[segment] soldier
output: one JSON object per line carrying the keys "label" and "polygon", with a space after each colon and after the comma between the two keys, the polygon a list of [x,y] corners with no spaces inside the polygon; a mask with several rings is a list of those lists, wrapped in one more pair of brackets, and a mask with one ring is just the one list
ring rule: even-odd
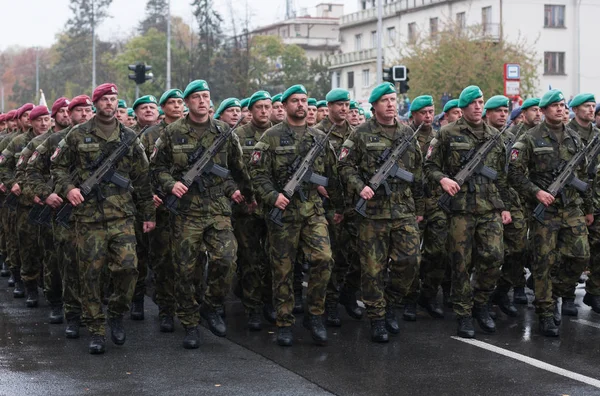
{"label": "soldier", "polygon": [[[600,209],[600,187],[596,178],[597,167],[600,158],[592,158],[588,157],[589,164],[587,170],[587,179],[590,184],[590,188],[592,195],[595,222],[588,224],[588,238],[591,255],[591,259],[589,265],[590,273],[586,282],[586,293],[583,299],[584,303],[592,308],[593,312],[600,313],[600,216],[598,216]],[[596,106],[594,95],[589,93],[583,93],[575,96],[572,100],[571,104],[575,117],[566,127],[577,132],[583,144],[587,146],[595,136],[600,136],[600,130],[591,123],[594,121],[594,113]],[[569,296],[562,296],[562,304],[561,311],[562,315],[576,316],[578,312],[577,307],[574,302],[574,293]]]}
{"label": "soldier", "polygon": [[302,160],[317,139],[323,139],[325,135],[316,129],[307,126],[306,122],[308,94],[303,85],[295,85],[288,88],[281,97],[287,116],[286,120],[266,131],[256,146],[249,165],[255,188],[261,201],[269,208],[275,207],[283,211],[282,228],[271,221],[267,221],[269,248],[273,281],[273,298],[277,314],[277,343],[281,346],[291,346],[293,342],[292,329],[295,319],[292,312],[294,307],[293,276],[298,250],[301,245],[304,256],[310,263],[307,297],[307,312],[302,325],[309,330],[314,341],[321,345],[327,343],[327,332],[322,322],[326,290],[333,263],[328,230],[321,197],[328,195],[336,209],[336,224],[344,218],[341,212],[342,204],[341,193],[335,169],[335,155],[328,141],[323,143],[325,146],[311,168],[314,172],[328,177],[328,188],[309,183],[302,185],[306,201],[301,200],[299,193],[287,198],[281,191],[293,173],[294,162]]}
{"label": "soldier", "polygon": [[[237,245],[231,223],[231,200],[238,204],[245,201],[253,203],[253,196],[248,175],[242,160],[242,151],[237,137],[234,133],[213,159],[215,163],[230,170],[231,175],[224,178],[211,174],[201,176],[202,189],[196,182],[188,188],[178,180],[194,163],[195,151],[210,147],[214,140],[229,127],[224,123],[209,117],[210,90],[205,80],[197,80],[190,83],[184,92],[184,99],[190,111],[187,116],[167,126],[160,138],[160,146],[156,146],[151,169],[157,187],[176,196],[179,200],[177,210],[180,214],[172,220],[172,251],[176,274],[176,285],[177,315],[186,331],[183,347],[190,349],[199,348],[198,329],[200,314],[207,322],[212,333],[223,338],[226,334],[226,326],[217,310],[222,308],[235,270]],[[208,250],[209,260],[206,291],[199,315],[198,306],[195,296],[194,277],[203,250]]]}
{"label": "soldier", "polygon": [[[600,104],[599,102],[596,106],[595,111],[595,122],[594,122],[596,127],[600,127]],[[10,112],[8,113],[7,114],[7,122],[10,127],[9,119],[9,116]]]}
{"label": "soldier", "polygon": [[4,114],[0,114],[0,133],[3,133],[5,131],[6,127],[6,115]]}
{"label": "soldier", "polygon": [[462,117],[462,109],[458,107],[459,103],[458,99],[452,99],[447,102],[443,109],[444,115],[444,119],[448,124],[452,123],[456,121]]}
{"label": "soldier", "polygon": [[125,100],[121,99],[119,99],[118,104],[116,115],[115,115],[118,121],[125,125],[126,125],[128,115],[127,104]]}
{"label": "soldier", "polygon": [[76,186],[78,182],[70,172],[71,167],[77,170],[78,179],[82,181],[88,178],[106,155],[134,137],[134,132],[122,125],[114,116],[118,105],[117,88],[114,84],[107,83],[99,86],[93,92],[92,101],[97,110],[96,115],[88,122],[75,126],[59,145],[52,156],[51,174],[56,181],[55,193],[66,197],[73,207],[77,254],[82,282],[81,303],[91,337],[89,348],[90,354],[103,354],[106,348],[104,323],[105,319],[100,298],[100,274],[103,267],[108,266],[114,291],[108,303],[108,323],[111,328],[111,340],[121,346],[127,338],[123,324],[123,314],[128,311],[133,296],[137,274],[137,266],[135,228],[135,213],[144,218],[143,231],[148,232],[155,228],[155,212],[152,200],[152,193],[148,173],[148,161],[140,142],[136,139],[124,158],[114,165],[115,171],[123,178],[130,180],[135,193],[103,180],[96,188],[97,193],[84,197]]}
{"label": "soldier", "polygon": [[542,114],[541,110],[539,106],[540,100],[539,98],[528,98],[522,103],[521,110],[523,119],[521,123],[515,128],[509,131],[514,134],[517,139],[523,134],[527,131],[540,123],[542,118]]}
{"label": "soldier", "polygon": [[366,120],[365,112],[363,108],[359,108],[358,112],[359,116],[359,124],[361,124],[365,122]]}
{"label": "soldier", "polygon": [[58,132],[67,128],[71,125],[71,120],[69,116],[68,107],[69,101],[67,98],[61,97],[54,102],[52,107],[51,114],[51,118],[55,120],[55,124],[53,128],[52,127],[52,132]]}
{"label": "soldier", "polygon": [[[409,148],[397,162],[398,166],[414,175],[414,182],[407,183],[391,177],[388,181],[390,196],[380,190],[373,191],[367,183],[382,163],[387,149],[392,150],[405,139],[411,139],[412,130],[397,123],[396,87],[390,83],[381,83],[370,93],[369,102],[374,110],[374,118],[357,128],[344,143],[339,156],[339,169],[342,181],[353,194],[353,203],[360,198],[366,200],[365,211],[367,217],[360,220],[359,225],[358,250],[361,263],[362,298],[371,322],[371,340],[375,342],[388,342],[388,332],[398,335],[399,329],[395,309],[407,293],[418,272],[420,259],[418,222],[423,221],[422,156],[417,140],[410,142]],[[384,287],[384,276],[389,270],[389,280]]]}
{"label": "soldier", "polygon": [[316,104],[317,109],[317,113],[316,120],[318,124],[320,122],[328,116],[328,111],[327,101],[325,100],[319,100],[321,101],[317,101],[317,106]]}
{"label": "soldier", "polygon": [[241,123],[241,126],[248,124],[251,120],[251,114],[249,110],[248,106],[250,99],[251,98],[244,98],[244,99],[240,101],[241,107],[241,113],[244,117]]}
{"label": "soldier", "polygon": [[[551,184],[555,176],[555,171],[562,162],[567,162],[585,146],[577,133],[564,125],[563,116],[566,110],[564,96],[559,90],[551,90],[546,93],[538,103],[544,115],[544,121],[521,135],[511,152],[509,174],[511,184],[523,198],[535,204],[540,203],[545,206],[544,225],[538,221],[531,221],[533,260],[532,272],[534,283],[536,312],[539,316],[539,328],[542,335],[552,337],[560,335],[558,325],[561,319],[556,298],[560,297],[573,299],[573,287],[585,267],[589,264],[590,252],[587,227],[594,222],[592,193],[588,188],[584,194],[567,184],[559,196],[555,197],[543,190]],[[581,164],[577,172],[580,179],[587,180],[586,164]]]}
{"label": "soldier", "polygon": [[[91,102],[90,98],[85,95],[81,95],[72,99],[68,105],[71,126],[51,135],[37,147],[27,163],[26,170],[26,188],[30,190],[35,202],[46,204],[56,210],[60,207],[64,199],[54,192],[54,183],[50,183],[50,158],[62,140],[74,125],[84,123],[92,117]],[[65,332],[66,338],[74,339],[79,337],[79,329],[82,322],[81,314],[79,269],[76,258],[76,250],[73,245],[75,234],[73,228],[54,227],[55,246],[60,278],[62,282],[62,297],[64,316],[68,322]]]}
{"label": "soldier", "polygon": [[127,122],[123,124],[127,127],[131,127],[130,128],[135,126],[137,122],[136,123],[135,113],[133,109],[132,108],[128,108],[127,111]]}
{"label": "soldier", "polygon": [[228,98],[223,100],[212,118],[219,120],[225,123],[230,127],[232,127],[237,123],[241,116],[241,104],[238,98]]}
{"label": "soldier", "polygon": [[314,98],[309,98],[307,103],[308,105],[307,115],[306,118],[306,122],[309,127],[312,127],[316,125],[318,121],[317,120],[317,100]]}
{"label": "soldier", "polygon": [[[6,259],[6,244],[5,240],[6,236],[4,230],[0,228],[0,258],[1,264],[0,273],[0,277],[10,277],[10,271]],[[7,114],[0,114],[0,141],[9,133],[7,129],[7,123],[6,118]],[[0,203],[0,219],[4,216],[1,207],[2,206]],[[3,202],[4,197],[0,196]],[[2,227],[1,222],[0,223],[0,227]]]}
{"label": "soldier", "polygon": [[359,125],[360,124],[359,117],[358,109],[359,109],[358,103],[354,101],[350,101],[350,105],[349,109],[348,120],[351,126],[355,127]]}
{"label": "soldier", "polygon": [[141,131],[144,127],[148,126],[149,127],[154,125],[157,123],[158,115],[158,103],[156,97],[150,95],[146,95],[137,99],[133,104],[133,109],[135,113],[135,117],[137,122],[135,125],[130,128],[135,132]]}
{"label": "soldier", "polygon": [[215,109],[214,104],[212,100],[210,100],[210,106],[208,112],[210,118],[212,118],[214,117]]}
{"label": "soldier", "polygon": [[[261,318],[261,308],[266,321],[275,324],[275,314],[272,299],[272,292],[271,269],[266,251],[267,239],[267,227],[262,205],[258,205],[256,209],[248,205],[239,205],[234,208],[234,231],[238,244],[238,267],[240,275],[242,294],[241,299],[248,317],[248,328],[256,332],[262,328]],[[254,147],[262,135],[273,125],[269,119],[271,108],[271,97],[267,91],[258,91],[251,96],[248,106],[251,117],[251,122],[235,130],[241,144],[244,155],[244,163],[249,163]]]}
{"label": "soldier", "polygon": [[[504,225],[503,235],[504,239],[504,262],[501,269],[501,275],[498,281],[496,289],[492,297],[492,301],[497,304],[506,315],[516,317],[518,312],[508,295],[509,289],[514,288],[513,299],[516,303],[527,304],[527,298],[524,291],[525,284],[524,267],[527,257],[527,224],[524,212],[518,193],[511,187],[509,191],[509,201],[507,205],[510,209],[512,222]],[[488,124],[501,131],[507,123],[509,99],[501,95],[490,97],[485,105],[488,116]],[[508,149],[516,141],[515,137],[511,132],[505,131],[503,137],[504,144]]]}
{"label": "soldier", "polygon": [[[484,164],[497,172],[497,179],[493,180],[477,173],[461,186],[450,178],[459,172],[464,165],[465,157],[470,150],[477,150],[488,140],[500,132],[482,122],[483,100],[483,92],[476,86],[469,86],[462,91],[459,100],[459,106],[462,110],[463,114],[461,119],[440,129],[438,136],[429,147],[425,164],[425,171],[429,180],[440,184],[444,191],[451,196],[450,207],[448,240],[447,244],[452,273],[452,287],[454,310],[458,318],[458,337],[474,338],[475,334],[471,314],[476,318],[479,325],[485,332],[492,333],[497,329],[489,313],[488,302],[499,276],[503,257],[503,224],[511,223],[511,214],[506,206],[508,189],[505,170],[506,156],[503,140],[499,140],[484,160]],[[472,291],[470,280],[473,271],[476,285]]]}
{"label": "soldier", "polygon": [[[346,198],[344,204],[344,218],[341,223],[335,224],[335,209],[329,201],[325,201],[326,216],[333,254],[334,262],[329,283],[328,283],[325,303],[326,309],[326,325],[340,328],[341,322],[337,308],[338,302],[344,306],[349,316],[358,320],[362,319],[363,312],[357,303],[357,293],[360,289],[360,277],[361,273],[359,257],[356,248],[358,237],[358,226],[354,204],[351,200],[352,194],[346,191]],[[329,139],[338,157],[344,142],[353,130],[347,119],[349,110],[350,94],[347,90],[337,88],[330,91],[326,97],[328,115],[315,128],[325,132],[335,125]]]}
{"label": "soldier", "polygon": [[514,136],[514,130],[516,130],[523,121],[523,115],[522,108],[520,107],[516,107],[511,111],[510,116],[510,121],[511,125],[509,129],[506,131],[512,133]]}
{"label": "soldier", "polygon": [[275,125],[281,122],[286,119],[286,115],[284,107],[281,101],[282,94],[277,94],[272,97],[272,108],[270,117],[270,121]]}

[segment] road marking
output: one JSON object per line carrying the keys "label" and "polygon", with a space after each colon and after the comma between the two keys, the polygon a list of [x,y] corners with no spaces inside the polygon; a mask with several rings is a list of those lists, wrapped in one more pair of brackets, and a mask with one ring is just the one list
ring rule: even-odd
{"label": "road marking", "polygon": [[600,324],[586,320],[582,319],[573,319],[570,321],[574,322],[589,326],[594,327],[600,329]]}
{"label": "road marking", "polygon": [[527,356],[523,355],[477,340],[460,338],[460,337],[453,336],[452,338],[459,341],[505,356],[544,370],[593,386],[600,389],[600,380],[580,374],[561,368]]}

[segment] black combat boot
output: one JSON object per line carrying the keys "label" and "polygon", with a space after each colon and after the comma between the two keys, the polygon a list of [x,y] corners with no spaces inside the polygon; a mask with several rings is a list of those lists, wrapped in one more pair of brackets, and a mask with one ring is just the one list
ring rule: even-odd
{"label": "black combat boot", "polygon": [[559,329],[556,324],[554,318],[549,316],[544,317],[539,317],[539,329],[541,334],[547,337],[559,337]]}
{"label": "black combat boot", "polygon": [[25,288],[23,282],[20,280],[15,280],[15,286],[13,292],[13,297],[16,298],[24,298],[25,296]]}
{"label": "black combat boot", "polygon": [[193,326],[195,327],[189,327],[185,328],[185,333],[186,333],[185,337],[183,341],[183,347],[186,349],[195,349],[199,348],[199,330],[197,326]]}
{"label": "black combat boot", "polygon": [[386,306],[385,319],[385,327],[388,332],[392,334],[397,334],[400,332],[399,327],[398,321],[393,307],[388,306],[387,308]]}
{"label": "black combat boot", "polygon": [[561,311],[559,308],[558,300],[555,300],[554,303],[553,316],[553,320],[556,326],[558,326],[561,324],[562,320],[562,316]]}
{"label": "black combat boot", "polygon": [[206,320],[210,331],[215,335],[219,337],[226,337],[226,326],[224,322],[222,317],[215,311],[211,311],[203,306],[200,310],[201,317]]}
{"label": "black combat boot", "polygon": [[260,331],[262,327],[261,313],[257,312],[251,312],[249,315],[248,321],[247,323],[249,330],[254,331]]}
{"label": "black combat boot", "polygon": [[277,344],[281,346],[292,346],[293,341],[293,337],[292,330],[290,326],[285,326],[287,327],[278,327],[277,332]]}
{"label": "black combat boot", "polygon": [[495,291],[492,295],[492,301],[499,307],[502,312],[511,317],[515,317],[518,315],[518,311],[511,301],[507,293],[500,291]]}
{"label": "black combat boot", "polygon": [[516,304],[527,305],[528,303],[527,295],[526,295],[524,287],[515,287],[513,290],[513,303]]}
{"label": "black combat boot", "polygon": [[479,305],[476,304],[473,308],[473,316],[477,321],[481,329],[488,333],[494,333],[496,330],[495,322],[490,316],[489,311],[489,307],[487,304]]}
{"label": "black combat boot", "polygon": [[300,291],[295,291],[294,294],[294,305],[292,313],[295,314],[300,314],[304,313],[304,301],[302,293],[302,289],[298,290]]}
{"label": "black combat boot", "polygon": [[123,345],[126,340],[126,334],[125,329],[123,323],[123,317],[116,317],[114,318],[109,318],[108,323],[111,330],[111,339],[114,344],[119,345]]}
{"label": "black combat boot", "polygon": [[371,319],[371,341],[379,343],[385,343],[389,341],[388,331],[386,329],[385,319]]}
{"label": "black combat boot", "polygon": [[356,293],[348,290],[343,289],[340,294],[339,303],[343,305],[348,315],[353,318],[357,320],[361,320],[364,314],[362,309],[358,305],[356,297]]}
{"label": "black combat boot", "polygon": [[307,313],[304,317],[303,321],[303,325],[306,329],[310,331],[312,338],[317,345],[325,345],[327,342],[327,332],[320,315],[314,315]]}
{"label": "black combat boot", "polygon": [[144,300],[142,299],[140,300],[134,301],[133,300],[131,305],[130,316],[131,320],[134,320],[139,321],[144,320]]}
{"label": "black combat boot", "polygon": [[64,319],[64,316],[62,304],[54,304],[51,306],[51,310],[49,318],[49,323],[52,324],[62,324]]}
{"label": "black combat boot", "polygon": [[403,318],[403,320],[408,321],[416,321],[416,303],[412,301],[406,301],[404,305]]}
{"label": "black combat boot", "polygon": [[8,281],[8,287],[15,287],[15,283],[16,283],[15,279],[11,271]]}
{"label": "black combat boot", "polygon": [[594,295],[588,292],[587,291],[583,299],[583,303],[591,307],[592,310],[597,313],[600,313],[600,296]]}
{"label": "black combat boot", "polygon": [[339,315],[337,302],[330,299],[328,301],[327,298],[325,303],[326,315],[326,325],[332,327],[341,327],[342,324]]}
{"label": "black combat boot", "polygon": [[2,261],[2,265],[0,271],[0,277],[8,277],[10,276],[10,272],[3,258]]}
{"label": "black combat boot", "polygon": [[471,316],[460,316],[457,318],[458,324],[457,335],[462,338],[475,338],[475,331],[473,325],[473,321]]}
{"label": "black combat boot", "polygon": [[106,349],[106,340],[104,336],[96,334],[92,334],[90,343],[89,344],[89,353],[92,354],[101,354],[105,353]]}
{"label": "black combat boot", "polygon": [[420,293],[417,303],[428,312],[431,317],[436,318],[443,318],[444,314],[443,310],[438,306],[436,298],[428,298],[424,295]]}
{"label": "black combat boot", "polygon": [[168,315],[160,318],[160,332],[167,333],[174,332],[174,319],[172,315]]}
{"label": "black combat boot", "polygon": [[264,303],[263,306],[263,315],[265,319],[268,323],[275,324],[276,322],[276,312],[272,304],[273,303]]}
{"label": "black combat boot", "polygon": [[577,317],[578,313],[578,309],[574,302],[574,298],[564,298],[563,296],[562,300],[562,304],[561,311],[562,315],[571,316]]}
{"label": "black combat boot", "polygon": [[67,326],[65,330],[65,337],[68,339],[76,339],[80,337],[79,331],[81,323],[81,321],[79,317],[75,317],[73,318],[69,318],[67,321]]}
{"label": "black combat boot", "polygon": [[27,288],[27,293],[26,306],[29,308],[34,308],[38,306],[38,302],[39,296],[38,291],[37,282],[33,282],[35,283],[29,284],[27,285],[26,290]]}

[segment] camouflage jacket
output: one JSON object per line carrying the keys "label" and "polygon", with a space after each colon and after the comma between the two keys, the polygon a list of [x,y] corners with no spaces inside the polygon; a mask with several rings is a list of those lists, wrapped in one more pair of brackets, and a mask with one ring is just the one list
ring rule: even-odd
{"label": "camouflage jacket", "polygon": [[[396,123],[394,131],[386,130],[374,117],[357,127],[343,144],[339,157],[339,172],[343,183],[347,185],[352,194],[352,202],[356,203],[360,197],[360,193],[385,160],[381,156],[387,148],[391,151],[401,142],[400,137],[410,138],[414,133],[409,127]],[[387,182],[392,192],[387,196],[383,186],[375,191],[375,196],[367,202],[365,211],[369,219],[395,219],[418,215],[424,216],[422,154],[417,140],[413,140],[410,147],[398,161],[398,166],[414,175],[414,181],[410,184],[393,177],[388,178]]]}
{"label": "camouflage jacket", "polygon": [[[513,146],[510,156],[509,173],[510,183],[528,204],[537,205],[536,195],[540,190],[548,188],[555,178],[557,169],[565,162],[569,161],[576,153],[585,147],[577,133],[561,124],[564,132],[564,141],[560,144],[555,135],[544,121],[521,136]],[[553,204],[547,208],[547,212],[557,212],[562,208],[571,208],[583,205],[584,212],[588,214],[593,213],[593,206],[591,189],[587,189],[584,194],[570,186],[566,186],[562,193],[557,196]],[[586,164],[582,164],[577,172],[580,179],[587,180]]]}
{"label": "camouflage jacket", "polygon": [[[301,162],[317,139],[322,139],[325,135],[320,131],[312,127],[305,126],[305,133],[300,137],[285,120],[266,131],[255,146],[249,165],[255,188],[267,211],[274,207],[279,194],[294,172],[294,163]],[[326,145],[313,164],[312,171],[328,178],[327,190],[333,206],[338,213],[343,213],[343,201],[336,169],[336,161],[334,149],[327,141]],[[306,182],[300,186],[307,198],[303,203],[299,193],[294,194],[283,214],[283,219],[297,220],[315,215],[324,215],[322,199],[317,190],[318,185]]]}
{"label": "camouflage jacket", "polygon": [[21,185],[22,193],[19,201],[32,206],[35,195],[32,195],[32,191],[28,186],[29,184],[26,175],[26,168],[29,160],[35,152],[38,145],[42,143],[53,134],[50,130],[45,133],[37,136],[30,140],[21,153],[15,169],[15,181]]}
{"label": "camouflage jacket", "polygon": [[[125,156],[115,165],[115,171],[121,176],[130,180],[134,193],[127,189],[123,189],[109,182],[103,182],[87,197],[83,203],[74,208],[74,214],[79,222],[96,222],[112,220],[133,216],[137,213],[145,221],[155,221],[155,213],[149,176],[149,166],[147,157],[140,142],[137,138]],[[131,129],[127,128],[115,119],[115,129],[107,140],[99,130],[95,117],[85,123],[74,126],[56,148],[51,158],[51,174],[56,182],[55,192],[66,198],[67,193],[89,177],[116,148],[119,144],[132,138],[135,134]],[[77,170],[77,177],[73,177],[72,170]]]}
{"label": "camouflage jacket", "polygon": [[[151,166],[152,178],[156,188],[166,193],[171,193],[174,186],[201,156],[200,152],[210,147],[219,134],[227,131],[230,127],[221,121],[210,119],[207,128],[195,128],[188,115],[168,125],[162,133],[153,153]],[[195,182],[178,202],[178,211],[184,214],[203,217],[219,215],[230,216],[232,212],[230,197],[239,189],[248,202],[254,200],[249,176],[243,160],[242,150],[237,135],[232,134],[216,156],[211,159],[214,163],[230,170],[230,174],[225,179],[213,174],[205,174],[200,177],[199,181]],[[197,184],[202,182],[202,188]]]}
{"label": "camouflage jacket", "polygon": [[[144,147],[147,156],[150,158],[155,150],[156,145],[156,141],[159,139],[160,135],[168,125],[163,119],[161,122],[146,129],[140,138],[141,142]],[[138,127],[138,133],[142,129]],[[140,126],[137,123],[136,126]]]}
{"label": "camouflage jacket", "polygon": [[20,164],[20,157],[26,146],[35,136],[33,129],[29,129],[27,132],[15,136],[4,148],[0,157],[0,181],[6,186],[8,191],[12,188],[13,184],[17,182],[16,177],[16,172],[17,164]]}
{"label": "camouflage jacket", "polygon": [[507,130],[514,135],[516,139],[518,139],[525,133],[529,130],[534,127],[529,125],[524,122],[520,122],[522,123],[512,126]]}
{"label": "camouflage jacket", "polygon": [[[598,182],[598,176],[600,161],[600,154],[594,158],[588,156],[587,179],[586,181],[590,184],[590,188],[592,195],[594,210],[594,214],[600,214],[600,185]],[[600,136],[600,129],[593,125],[591,125],[587,128],[582,127],[574,118],[567,125],[567,127],[578,133],[584,145],[588,145],[594,136]]]}
{"label": "camouflage jacket", "polygon": [[[439,183],[442,178],[451,178],[459,172],[466,164],[468,155],[477,151],[486,141],[500,132],[484,122],[483,139],[478,138],[464,118],[462,118],[441,128],[437,138],[433,140],[427,152],[424,169],[427,177],[431,182]],[[491,180],[481,175],[476,174],[463,184],[460,191],[452,198],[450,206],[453,212],[480,214],[492,211],[511,210],[506,173],[506,152],[503,139],[500,139],[484,160],[484,165],[498,172],[497,180]]]}
{"label": "camouflage jacket", "polygon": [[[346,119],[343,126],[336,125],[331,134],[329,140],[335,151],[336,155],[339,155],[342,146],[344,142],[348,137],[354,129]],[[320,130],[326,134],[333,124],[329,117],[326,117],[313,127]]]}

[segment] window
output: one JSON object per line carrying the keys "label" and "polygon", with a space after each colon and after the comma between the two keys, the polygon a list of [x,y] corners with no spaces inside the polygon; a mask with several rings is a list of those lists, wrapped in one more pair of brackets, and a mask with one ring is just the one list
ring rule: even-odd
{"label": "window", "polygon": [[301,35],[301,25],[296,24],[295,26],[294,24],[294,28],[296,37],[302,36]]}
{"label": "window", "polygon": [[489,6],[487,7],[483,7],[482,10],[482,24],[484,31],[488,31],[487,30],[489,26],[492,22],[492,8],[493,7]]}
{"label": "window", "polygon": [[333,71],[332,74],[332,89],[339,88],[340,86],[341,72],[337,71]]}
{"label": "window", "polygon": [[565,28],[565,5],[545,5],[544,14],[544,27],[553,28]]}
{"label": "window", "polygon": [[549,75],[565,75],[565,52],[544,52],[544,74]]}
{"label": "window", "polygon": [[408,40],[409,44],[415,44],[417,39],[417,27],[415,22],[408,24]]}
{"label": "window", "polygon": [[371,48],[377,48],[377,31],[371,31]]}
{"label": "window", "polygon": [[348,89],[350,89],[354,88],[354,72],[348,72],[347,75],[347,81]]}
{"label": "window", "polygon": [[438,26],[439,20],[436,16],[435,18],[430,18],[430,35],[433,37],[437,36],[438,32]]}
{"label": "window", "polygon": [[466,16],[465,12],[461,12],[456,14],[456,24],[459,31],[461,31],[466,28]]}
{"label": "window", "polygon": [[396,37],[396,31],[395,27],[391,27],[387,28],[387,44],[390,45],[395,45]]}
{"label": "window", "polygon": [[355,49],[356,51],[360,51],[362,48],[362,34],[358,34],[356,35],[355,36]]}
{"label": "window", "polygon": [[364,88],[366,88],[370,86],[370,73],[369,69],[366,69],[362,71],[362,83]]}

